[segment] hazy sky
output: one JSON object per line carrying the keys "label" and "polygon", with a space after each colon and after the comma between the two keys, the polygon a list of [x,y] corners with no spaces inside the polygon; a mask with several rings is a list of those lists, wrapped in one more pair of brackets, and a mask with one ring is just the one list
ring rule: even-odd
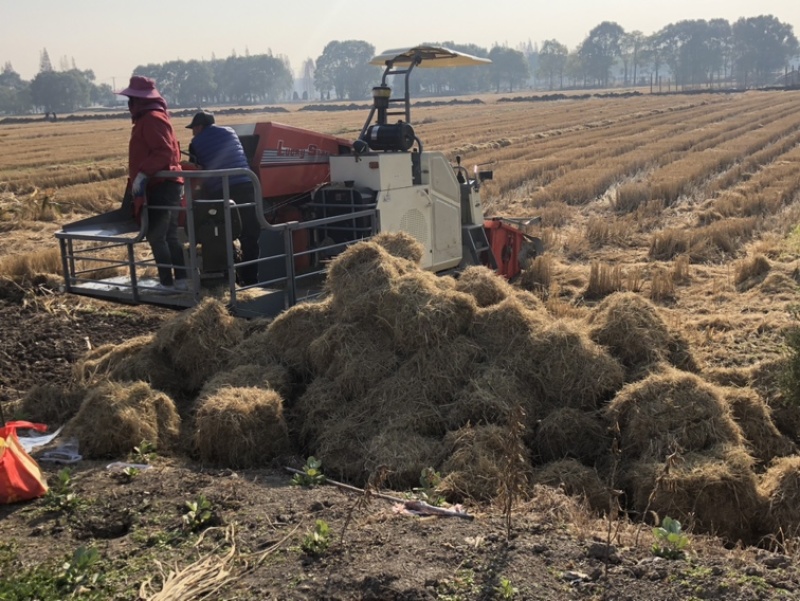
{"label": "hazy sky", "polygon": [[8,61],[24,79],[32,79],[38,71],[40,52],[45,47],[56,70],[64,56],[82,69],[93,69],[98,82],[122,88],[136,65],[174,60],[222,58],[238,53],[286,55],[296,73],[306,58],[316,59],[331,40],[365,40],[378,51],[430,42],[473,43],[488,49],[497,44],[513,47],[528,41],[536,43],[555,38],[572,50],[603,20],[615,21],[626,30],[650,34],[670,23],[688,19],[724,18],[732,22],[739,18],[769,14],[794,27],[796,36],[800,34],[800,4],[799,0],[556,0],[542,3],[534,0],[405,0],[401,2],[337,0],[191,0],[186,2],[141,0],[125,3],[111,0],[0,0],[0,67]]}

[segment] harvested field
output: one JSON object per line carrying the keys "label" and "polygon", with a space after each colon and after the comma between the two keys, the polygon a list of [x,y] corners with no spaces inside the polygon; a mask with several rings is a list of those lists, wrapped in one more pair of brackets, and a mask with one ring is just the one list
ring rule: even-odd
{"label": "harvested field", "polygon": [[[790,598],[799,587],[796,511],[800,410],[779,385],[787,330],[798,325],[795,309],[800,255],[800,92],[755,92],[506,103],[490,96],[480,105],[416,108],[414,128],[428,149],[440,149],[467,165],[489,163],[495,175],[482,189],[487,215],[543,218],[529,230],[543,239],[547,253],[513,283],[498,280],[483,268],[469,268],[459,280],[419,270],[419,248],[407,237],[386,237],[354,246],[331,263],[326,299],[292,308],[271,322],[239,322],[212,300],[182,314],[145,308],[119,318],[117,306],[66,297],[51,285],[59,264],[43,257],[59,224],[115,205],[122,189],[128,125],[114,122],[26,124],[0,127],[0,262],[2,325],[0,399],[5,414],[44,420],[76,437],[87,459],[76,467],[76,489],[92,502],[71,513],[52,513],[43,501],[0,511],[0,531],[14,539],[19,566],[28,566],[47,535],[53,561],[85,541],[102,542],[105,561],[141,560],[122,581],[102,585],[119,599],[149,576],[145,561],[194,561],[225,539],[220,531],[201,539],[179,526],[184,503],[203,494],[214,508],[208,525],[238,527],[235,595],[249,599],[373,598],[380,599],[490,598],[502,578],[508,578],[525,598],[704,598]],[[479,517],[472,523],[416,521],[375,505],[382,490],[460,504]],[[650,526],[668,517],[680,520],[692,541],[692,561],[717,576],[687,576],[688,563],[652,563]],[[299,469],[311,455],[320,459],[326,475],[366,491],[352,497],[289,486],[283,465]],[[352,138],[365,117],[356,111],[324,115],[291,110],[271,119]],[[315,519],[327,520],[342,540],[336,550],[313,557],[298,550]],[[106,462],[139,458],[150,445],[158,449],[151,468],[125,483],[104,473]],[[613,545],[618,563],[584,550],[592,543]],[[578,588],[558,576],[572,570],[587,571]],[[394,557],[371,558],[375,545],[393,546]],[[134,519],[125,507],[148,500],[147,510]],[[275,563],[255,556],[275,543]],[[463,585],[465,560],[477,585]],[[258,120],[259,116],[231,116],[231,123]],[[510,553],[502,566],[491,562],[500,553]],[[47,525],[31,536],[32,519]],[[103,520],[117,529],[104,539]],[[768,584],[758,594],[753,574]],[[58,467],[48,466],[49,480],[56,482]]]}

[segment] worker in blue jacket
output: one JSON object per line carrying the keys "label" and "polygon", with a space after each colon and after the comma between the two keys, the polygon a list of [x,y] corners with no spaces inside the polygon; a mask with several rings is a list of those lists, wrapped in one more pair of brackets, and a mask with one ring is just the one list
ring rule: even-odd
{"label": "worker in blue jacket", "polygon": [[[206,170],[241,168],[250,169],[241,141],[233,129],[216,125],[214,115],[206,110],[196,113],[187,128],[192,130],[193,138],[189,147],[190,160]],[[243,262],[259,259],[260,254],[259,247],[260,226],[255,213],[255,206],[240,208],[241,234],[239,238]],[[254,188],[249,178],[244,175],[229,177],[230,198],[237,204],[255,203]],[[222,198],[223,187],[222,178],[210,178],[204,180],[202,197],[208,199]],[[240,267],[238,275],[241,285],[257,284],[258,279],[258,263]]]}

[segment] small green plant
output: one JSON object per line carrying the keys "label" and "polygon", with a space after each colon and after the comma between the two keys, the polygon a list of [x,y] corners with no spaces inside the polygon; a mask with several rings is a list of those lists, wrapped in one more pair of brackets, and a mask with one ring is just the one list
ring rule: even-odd
{"label": "small green plant", "polygon": [[312,487],[324,484],[326,479],[322,471],[322,462],[311,455],[307,459],[305,464],[302,469],[302,473],[295,474],[290,482],[294,485]]}
{"label": "small green plant", "polygon": [[475,591],[475,575],[473,570],[459,567],[451,580],[445,580],[438,583],[436,591],[436,598],[440,601],[466,601],[466,599],[470,599]]}
{"label": "small green plant", "polygon": [[0,557],[0,571],[6,576],[0,580],[0,599],[10,601],[27,601],[33,599],[41,601],[62,601],[66,599],[81,599],[87,601],[97,601],[108,598],[107,591],[97,590],[102,578],[99,565],[100,556],[96,549],[80,547],[60,565],[43,564],[23,571],[13,564],[14,554]]}
{"label": "small green plant", "polygon": [[100,572],[92,570],[100,559],[99,552],[94,548],[86,548],[81,546],[73,553],[72,558],[63,564],[57,578],[58,588],[74,591],[80,588],[92,587],[96,585],[100,576]]}
{"label": "small green plant", "polygon": [[141,473],[141,469],[133,466],[128,466],[123,469],[115,474],[117,480],[127,483],[133,480]]}
{"label": "small green plant", "polygon": [[327,550],[330,544],[330,526],[323,520],[316,520],[314,529],[307,533],[301,543],[301,549],[307,554],[313,556],[320,556]]}
{"label": "small green plant", "polygon": [[499,585],[495,589],[500,599],[509,600],[513,599],[517,594],[519,592],[517,588],[512,585],[511,581],[507,578],[501,576]]}
{"label": "small green plant", "polygon": [[157,448],[155,444],[147,440],[142,440],[140,444],[134,448],[130,456],[133,463],[149,464],[153,458],[157,457]]}
{"label": "small green plant", "polygon": [[73,489],[74,485],[70,468],[64,468],[58,472],[56,482],[50,485],[48,491],[45,496],[45,503],[50,507],[59,511],[71,512],[80,505],[80,501]]}
{"label": "small green plant", "polygon": [[652,531],[655,538],[655,542],[652,546],[652,551],[654,555],[668,559],[682,559],[686,556],[684,549],[689,545],[689,538],[682,531],[682,526],[680,522],[669,517],[665,517],[660,527],[654,527]]}
{"label": "small green plant", "polygon": [[213,522],[214,516],[212,504],[204,495],[200,495],[196,500],[186,502],[184,507],[188,510],[182,517],[182,521],[185,529],[195,532],[209,525]]}
{"label": "small green plant", "polygon": [[420,476],[420,487],[413,489],[414,493],[423,501],[434,506],[441,506],[444,502],[444,498],[437,494],[436,488],[441,482],[441,474],[430,467],[422,468]]}

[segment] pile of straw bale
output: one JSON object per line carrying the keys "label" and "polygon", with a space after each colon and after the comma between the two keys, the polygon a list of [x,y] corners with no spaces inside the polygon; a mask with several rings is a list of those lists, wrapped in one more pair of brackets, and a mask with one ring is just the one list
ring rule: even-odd
{"label": "pile of straw bale", "polygon": [[[244,325],[212,298],[185,312],[153,335],[89,352],[76,367],[76,376],[89,392],[69,426],[88,456],[121,456],[145,439],[209,464],[235,468],[264,466],[292,457],[318,456],[326,474],[361,486],[377,471],[387,474],[386,485],[399,489],[418,488],[422,471],[431,468],[442,474],[441,493],[455,499],[492,500],[509,480],[509,469],[530,484],[557,485],[602,512],[622,510],[642,519],[672,517],[697,530],[748,543],[798,523],[800,463],[795,442],[777,430],[769,407],[755,389],[705,380],[684,338],[669,329],[654,304],[634,293],[613,293],[582,317],[553,317],[537,296],[510,284],[484,267],[468,267],[457,278],[436,276],[419,268],[423,247],[407,234],[383,234],[350,247],[331,262],[322,299],[297,305],[272,320]],[[524,449],[517,462],[508,462],[513,449]]]}

